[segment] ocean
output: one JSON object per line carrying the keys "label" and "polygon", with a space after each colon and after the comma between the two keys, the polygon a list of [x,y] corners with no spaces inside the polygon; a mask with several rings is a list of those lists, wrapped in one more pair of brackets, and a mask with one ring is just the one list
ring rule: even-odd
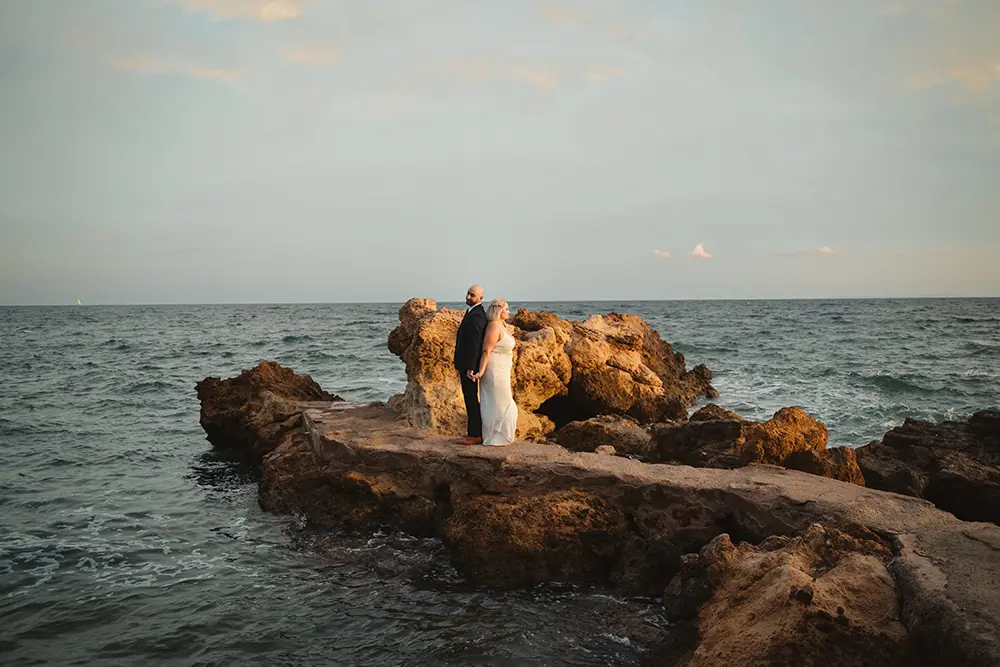
{"label": "ocean", "polygon": [[[391,532],[314,533],[293,517],[268,516],[257,505],[255,472],[213,454],[201,428],[194,383],[207,376],[231,377],[263,360],[276,360],[350,400],[383,400],[405,387],[404,365],[385,348],[400,304],[3,307],[0,312],[0,649],[5,665],[94,665],[636,665],[665,624],[656,600],[623,598],[601,589],[553,585],[506,593],[468,584],[451,567],[441,542]],[[715,402],[753,419],[765,419],[783,406],[799,405],[829,426],[831,444],[856,446],[872,441],[905,418],[962,419],[978,409],[1000,408],[1000,299],[925,300],[596,302],[510,304],[581,320],[592,313],[627,312],[643,316],[694,365],[708,364],[721,395]]]}

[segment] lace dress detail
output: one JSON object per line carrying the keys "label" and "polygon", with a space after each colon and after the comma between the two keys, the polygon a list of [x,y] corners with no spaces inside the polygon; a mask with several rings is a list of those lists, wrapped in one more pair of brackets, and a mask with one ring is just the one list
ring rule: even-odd
{"label": "lace dress detail", "polygon": [[490,355],[485,372],[480,380],[480,404],[483,427],[483,444],[496,446],[510,444],[515,438],[518,411],[512,395],[511,375],[513,358],[512,353],[516,343],[512,335],[505,328],[500,339],[496,344]]}

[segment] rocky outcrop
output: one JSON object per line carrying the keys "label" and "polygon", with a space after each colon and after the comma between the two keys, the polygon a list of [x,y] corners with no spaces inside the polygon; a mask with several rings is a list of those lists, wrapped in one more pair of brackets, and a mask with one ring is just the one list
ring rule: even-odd
{"label": "rocky outcrop", "polygon": [[702,421],[722,420],[725,421],[742,421],[743,417],[737,413],[723,408],[713,403],[709,403],[692,414],[688,419],[695,422]]}
{"label": "rocky outcrop", "polygon": [[341,401],[342,399],[325,391],[308,375],[299,375],[275,362],[266,361],[249,371],[244,370],[237,377],[224,380],[211,376],[197,383],[196,392],[201,403],[200,422],[213,446],[238,453],[252,461],[258,461],[279,444],[289,430],[299,425],[304,402],[316,401],[325,402]]}
{"label": "rocky outcrop", "polygon": [[862,533],[861,539],[816,523],[797,537],[773,536],[756,546],[745,543],[734,545],[728,535],[719,535],[697,553],[684,556],[685,565],[667,588],[664,597],[673,622],[695,625],[685,653],[664,662],[685,667],[711,667],[717,665],[818,665],[833,667],[855,667],[859,665],[908,667],[920,663],[901,618],[895,583],[885,565],[895,554],[875,535]]}
{"label": "rocky outcrop", "polygon": [[902,426],[890,430],[882,440],[856,449],[857,459],[868,486],[925,499],[965,520],[1000,523],[1000,411],[982,411],[976,413],[966,422],[946,422],[939,424],[907,419]]}
{"label": "rocky outcrop", "polygon": [[603,446],[610,446],[619,455],[649,458],[652,444],[652,436],[633,419],[615,415],[602,415],[584,421],[572,422],[558,430],[554,437],[556,442],[571,451],[583,451],[592,452]]}
{"label": "rocky outcrop", "polygon": [[697,467],[733,468],[756,463],[777,465],[857,484],[865,484],[852,449],[842,447],[827,449],[827,427],[797,407],[782,408],[768,421],[760,423],[742,419],[737,415],[710,404],[694,414],[688,422],[656,425],[652,428],[654,444],[650,449],[652,461],[677,462]]}
{"label": "rocky outcrop", "polygon": [[527,443],[506,447],[458,447],[448,437],[409,427],[381,405],[310,408],[303,413],[303,429],[294,429],[264,461],[259,500],[265,509],[302,516],[310,526],[347,528],[385,524],[444,539],[457,569],[475,581],[504,587],[554,581],[604,584],[625,592],[663,597],[669,613],[691,629],[660,664],[900,665],[915,650],[928,665],[994,665],[1000,657],[1000,591],[992,584],[1000,575],[1000,526],[965,523],[923,501],[771,466],[753,465],[731,470],[651,465],[619,457],[569,452],[559,446]]}
{"label": "rocky outcrop", "polygon": [[[718,395],[710,384],[711,374],[704,365],[686,371],[684,356],[673,351],[645,321],[634,315],[611,314],[591,317],[582,322],[564,320],[553,314],[521,310],[507,323],[519,345],[514,350],[513,393],[519,408],[518,437],[538,438],[554,428],[599,415],[629,415],[641,423],[686,418],[687,407],[699,397]],[[389,349],[404,361],[408,383],[404,393],[390,399],[389,405],[414,425],[442,433],[459,434],[465,430],[465,414],[458,375],[451,367],[455,338],[463,313],[445,308],[438,310],[434,300],[413,298],[400,308],[398,327],[389,335]]]}
{"label": "rocky outcrop", "polygon": [[855,450],[844,446],[820,450],[804,450],[794,451],[785,458],[783,463],[784,467],[859,485],[866,485],[864,477],[859,466]]}

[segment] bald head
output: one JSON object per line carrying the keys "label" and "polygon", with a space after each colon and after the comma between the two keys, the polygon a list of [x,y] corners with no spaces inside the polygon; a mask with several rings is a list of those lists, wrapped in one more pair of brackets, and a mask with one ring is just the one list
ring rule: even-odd
{"label": "bald head", "polygon": [[472,307],[482,302],[483,298],[483,289],[481,285],[476,284],[471,286],[467,291],[466,296],[466,302],[467,306]]}

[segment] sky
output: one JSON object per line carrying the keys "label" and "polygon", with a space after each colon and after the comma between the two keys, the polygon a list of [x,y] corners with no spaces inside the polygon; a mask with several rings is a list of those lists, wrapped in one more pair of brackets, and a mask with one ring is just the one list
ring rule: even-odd
{"label": "sky", "polygon": [[418,296],[460,302],[469,283],[483,283],[487,296],[523,300],[1000,296],[1000,2],[993,0],[596,0],[572,2],[512,0],[0,0],[0,305],[41,304],[391,302]]}

